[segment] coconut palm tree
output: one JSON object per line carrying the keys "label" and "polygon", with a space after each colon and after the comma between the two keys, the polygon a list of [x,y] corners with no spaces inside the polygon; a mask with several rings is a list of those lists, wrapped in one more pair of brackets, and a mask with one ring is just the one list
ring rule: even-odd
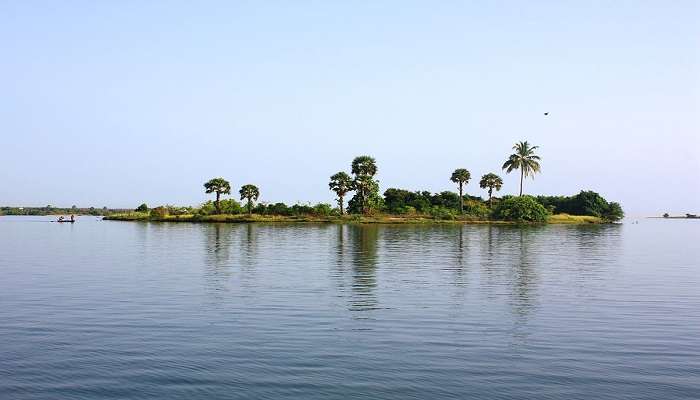
{"label": "coconut palm tree", "polygon": [[516,169],[520,169],[520,197],[523,193],[523,178],[530,176],[534,178],[534,174],[540,172],[540,166],[539,161],[542,159],[533,152],[540,146],[532,146],[526,141],[516,143],[513,147],[515,153],[510,155],[507,161],[503,164],[502,169],[509,173]]}
{"label": "coconut palm tree", "polygon": [[260,194],[257,186],[251,184],[247,184],[242,186],[239,192],[241,200],[247,199],[247,203],[248,215],[252,214],[253,201],[256,201],[259,197]]}
{"label": "coconut palm tree", "polygon": [[453,182],[458,183],[459,190],[460,208],[460,213],[463,213],[463,185],[467,184],[471,177],[470,172],[466,169],[460,168],[453,171],[450,180]]}
{"label": "coconut palm tree", "polygon": [[231,189],[228,181],[222,178],[214,178],[205,183],[204,182],[205,193],[216,193],[216,199],[215,203],[217,214],[220,214],[220,194],[230,194]]}
{"label": "coconut palm tree", "polygon": [[493,173],[490,173],[483,175],[480,181],[480,187],[484,189],[488,188],[489,200],[489,206],[492,207],[492,194],[493,190],[499,191],[503,184],[502,178],[497,175]]}
{"label": "coconut palm tree", "polygon": [[338,204],[340,211],[340,215],[344,214],[344,196],[350,191],[354,190],[354,182],[352,178],[347,173],[343,172],[338,172],[330,177],[329,186],[330,190],[334,191],[338,197]]}

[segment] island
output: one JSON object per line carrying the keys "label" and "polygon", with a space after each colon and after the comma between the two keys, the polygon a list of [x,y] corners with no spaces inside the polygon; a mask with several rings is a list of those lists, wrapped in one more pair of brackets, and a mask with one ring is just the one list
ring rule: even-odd
{"label": "island", "polygon": [[[232,193],[230,181],[220,177],[211,179],[204,184],[205,193],[215,195],[214,199],[195,207],[166,205],[150,208],[144,203],[132,211],[105,215],[104,220],[127,221],[181,222],[222,222],[237,223],[262,222],[365,223],[437,223],[511,224],[530,223],[589,224],[615,223],[623,219],[624,213],[619,203],[606,201],[600,194],[589,190],[570,196],[532,196],[523,194],[524,179],[540,172],[540,157],[534,152],[539,148],[524,141],[513,145],[514,153],[508,157],[502,167],[507,173],[519,171],[519,195],[495,196],[503,184],[503,179],[492,171],[482,175],[478,184],[488,195],[487,199],[465,193],[471,178],[471,172],[465,168],[456,168],[448,178],[457,186],[457,192],[449,191],[435,192],[388,188],[380,195],[378,182],[375,177],[378,171],[376,159],[365,155],[357,157],[351,163],[350,173],[340,171],[330,176],[328,187],[336,196],[336,206],[327,203],[290,205],[280,202],[258,202],[261,192],[258,186],[251,184],[242,185],[239,191],[241,203],[234,198],[221,198]],[[347,204],[344,199],[353,193]]]}

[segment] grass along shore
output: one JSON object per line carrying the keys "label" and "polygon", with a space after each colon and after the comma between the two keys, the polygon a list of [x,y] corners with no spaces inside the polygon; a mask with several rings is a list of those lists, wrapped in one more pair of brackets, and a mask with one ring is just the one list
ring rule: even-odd
{"label": "grass along shore", "polygon": [[[256,222],[271,223],[349,223],[372,224],[493,224],[505,225],[522,224],[522,222],[483,219],[466,216],[461,216],[454,219],[438,219],[428,215],[415,215],[411,216],[399,215],[355,215],[333,216],[314,216],[310,215],[292,216],[245,214],[227,214],[205,215],[191,214],[156,216],[146,212],[130,212],[106,216],[103,220],[125,221],[176,222],[209,223],[252,223]],[[590,216],[577,216],[565,214],[550,215],[545,223],[552,224],[600,224],[605,223],[601,218]]]}

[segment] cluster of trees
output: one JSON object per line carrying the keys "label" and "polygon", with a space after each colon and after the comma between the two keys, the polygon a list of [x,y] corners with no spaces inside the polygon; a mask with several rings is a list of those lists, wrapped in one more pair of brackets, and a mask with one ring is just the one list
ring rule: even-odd
{"label": "cluster of trees", "polygon": [[551,212],[561,213],[565,213],[573,215],[587,215],[599,217],[608,220],[616,221],[623,217],[624,213],[619,203],[615,202],[609,202],[597,193],[592,191],[583,191],[573,196],[537,196],[536,200]]}
{"label": "cluster of trees", "polygon": [[[618,203],[608,202],[595,192],[587,191],[574,196],[541,196],[535,197],[523,195],[523,178],[532,177],[541,170],[540,157],[534,152],[539,148],[525,141],[516,143],[513,147],[513,152],[501,167],[507,173],[520,171],[520,187],[519,196],[505,196],[499,200],[493,195],[502,188],[503,179],[495,173],[484,174],[479,181],[479,187],[487,191],[489,200],[485,201],[480,197],[465,195],[465,189],[471,179],[471,172],[465,168],[454,169],[449,179],[457,185],[458,193],[447,191],[437,193],[390,188],[380,195],[378,182],[375,178],[378,170],[376,160],[366,155],[355,157],[350,166],[350,173],[340,171],[330,176],[329,189],[337,195],[337,209],[326,203],[312,205],[297,204],[290,206],[282,203],[266,204],[255,204],[261,193],[257,186],[250,184],[243,185],[239,191],[241,201],[245,200],[245,210],[250,214],[291,216],[300,215],[327,216],[331,215],[382,213],[412,215],[428,215],[442,219],[453,219],[463,215],[480,218],[492,218],[508,220],[543,221],[553,212],[595,216],[611,221],[620,220],[624,214]],[[231,194],[231,184],[223,178],[214,178],[204,184],[205,192],[216,196],[214,201],[207,202],[197,209],[187,208],[162,207],[150,211],[155,213],[234,214],[244,213],[244,207],[234,199],[222,199],[221,195]],[[136,211],[149,211],[144,203]],[[345,200],[352,194],[345,209]]]}
{"label": "cluster of trees", "polygon": [[[374,178],[377,172],[376,160],[369,156],[359,156],[354,159],[351,165],[351,172],[352,176],[342,171],[330,176],[329,188],[336,193],[340,213],[344,214],[344,200],[347,194],[354,191],[355,194],[348,204],[348,212],[353,213],[366,213],[385,210],[404,213],[412,209],[419,212],[429,211],[429,207],[446,206],[440,203],[439,196],[449,192],[444,192],[438,195],[432,195],[426,192],[410,192],[399,189],[388,189],[383,200],[379,195],[379,184]],[[520,196],[523,195],[523,178],[539,173],[541,168],[539,163],[541,159],[535,152],[538,146],[533,146],[525,141],[516,143],[513,147],[514,153],[510,155],[501,168],[508,173],[516,170],[520,170]],[[463,167],[453,170],[450,180],[458,185],[458,195],[450,197],[457,200],[459,213],[464,213],[464,189],[471,179],[471,172]],[[481,188],[488,190],[489,200],[489,206],[493,207],[493,192],[500,190],[503,184],[502,178],[494,173],[487,173],[481,177],[479,184]],[[481,214],[483,210],[480,207],[477,214]],[[468,212],[473,214],[474,209]]]}
{"label": "cluster of trees", "polygon": [[[220,178],[214,178],[205,183],[204,182],[205,193],[215,193],[216,197],[215,203],[215,207],[218,214],[222,213],[220,197],[223,194],[230,194],[231,191],[231,187],[229,182],[223,178],[219,177]],[[258,200],[260,193],[259,189],[257,186],[250,184],[244,184],[239,191],[241,201],[242,200],[246,200],[247,202],[246,206],[249,214],[252,213],[254,202]]]}

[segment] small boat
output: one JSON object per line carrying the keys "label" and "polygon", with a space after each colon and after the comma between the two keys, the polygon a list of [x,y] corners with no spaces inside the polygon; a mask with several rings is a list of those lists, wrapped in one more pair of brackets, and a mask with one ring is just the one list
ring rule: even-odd
{"label": "small boat", "polygon": [[73,220],[63,219],[65,220],[57,220],[53,222],[62,223],[73,223],[77,221]]}

